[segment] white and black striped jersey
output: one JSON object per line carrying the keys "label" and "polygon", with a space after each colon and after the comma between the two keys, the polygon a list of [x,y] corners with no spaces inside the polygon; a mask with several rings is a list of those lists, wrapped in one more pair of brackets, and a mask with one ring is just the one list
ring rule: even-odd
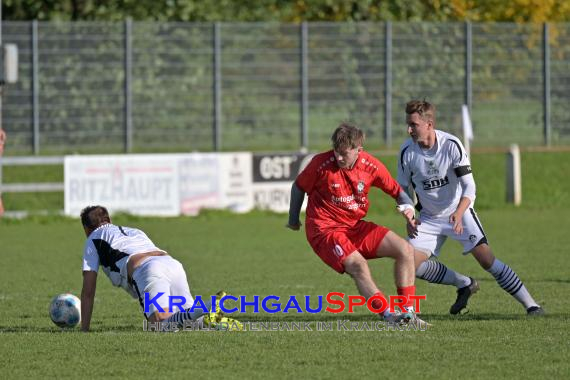
{"label": "white and black striped jersey", "polygon": [[[436,144],[430,149],[424,150],[410,138],[402,144],[399,156],[397,181],[405,190],[411,184],[417,194],[418,200],[416,207],[423,214],[435,217],[448,216],[456,210],[462,195],[462,189],[459,178],[472,173],[470,162],[465,150],[459,139],[448,133],[436,129]],[[472,201],[470,207],[474,207]]]}
{"label": "white and black striped jersey", "polygon": [[143,231],[133,228],[117,226],[112,224],[106,224],[99,227],[90,234],[85,244],[83,258],[83,271],[98,271],[99,265],[103,268],[104,273],[108,276],[114,286],[121,287],[125,289],[132,297],[137,298],[136,291],[128,285],[127,262],[130,255],[156,251],[164,251],[158,248],[154,244]]}

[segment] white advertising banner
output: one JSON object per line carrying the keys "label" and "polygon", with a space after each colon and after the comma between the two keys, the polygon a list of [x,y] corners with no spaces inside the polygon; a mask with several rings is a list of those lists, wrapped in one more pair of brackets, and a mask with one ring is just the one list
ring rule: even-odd
{"label": "white advertising banner", "polygon": [[183,155],[180,160],[180,197],[181,213],[187,215],[197,215],[201,208],[228,208],[233,211],[244,212],[251,210],[253,206],[251,190],[251,153],[196,153]]}
{"label": "white advertising banner", "polygon": [[251,153],[194,153],[190,154],[122,155],[65,156],[65,211],[67,215],[78,216],[81,209],[88,205],[100,204],[106,206],[110,212],[122,211],[140,215],[174,216],[182,214],[187,215],[197,215],[202,208],[228,208],[234,211],[245,212],[253,209],[251,159]]}
{"label": "white advertising banner", "polygon": [[81,209],[88,205],[100,204],[106,206],[110,212],[122,211],[140,215],[153,215],[168,216],[180,214],[178,162],[179,155],[98,155],[96,156],[66,156],[64,165],[65,209],[65,214],[74,216],[78,216]]}
{"label": "white advertising banner", "polygon": [[218,173],[219,169],[219,159],[217,153],[205,154],[195,153],[183,155],[180,159],[179,163],[180,183],[180,213],[186,215],[197,215],[201,208],[216,208],[220,207],[221,198],[219,177]]}
{"label": "white advertising banner", "polygon": [[221,204],[223,208],[227,208],[236,212],[245,212],[250,211],[253,207],[252,184],[252,153],[223,153],[219,155],[220,162],[219,163],[220,167],[218,172],[219,176],[221,197]]}
{"label": "white advertising banner", "polygon": [[[288,212],[289,208],[290,197],[292,181],[287,183],[283,182],[279,183],[275,182],[271,183],[258,183],[254,184],[253,199],[256,208],[264,210],[269,210],[277,212]],[[306,206],[304,203],[303,208]]]}

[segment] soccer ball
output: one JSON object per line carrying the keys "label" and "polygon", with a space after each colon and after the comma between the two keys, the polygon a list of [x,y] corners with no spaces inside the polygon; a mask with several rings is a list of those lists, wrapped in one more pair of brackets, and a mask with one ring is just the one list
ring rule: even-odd
{"label": "soccer ball", "polygon": [[50,318],[56,325],[62,328],[71,328],[76,326],[81,321],[81,302],[75,295],[67,293],[58,295],[52,299],[49,309]]}

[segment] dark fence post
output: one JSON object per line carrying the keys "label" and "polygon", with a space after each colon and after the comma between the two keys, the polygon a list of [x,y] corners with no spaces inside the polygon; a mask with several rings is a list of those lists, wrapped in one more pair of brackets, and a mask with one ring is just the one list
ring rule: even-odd
{"label": "dark fence post", "polygon": [[468,108],[470,115],[472,114],[472,26],[470,22],[466,22],[465,25],[465,90],[464,101]]}
{"label": "dark fence post", "polygon": [[308,93],[309,89],[308,76],[308,26],[306,22],[300,24],[300,65],[301,89],[300,120],[301,150],[308,150]]}
{"label": "dark fence post", "polygon": [[133,144],[132,139],[133,132],[132,117],[132,19],[126,18],[124,25],[124,50],[125,48],[124,57],[124,120],[125,146],[124,148],[126,153],[131,153]]}
{"label": "dark fence post", "polygon": [[222,126],[221,123],[221,67],[221,37],[220,24],[216,21],[213,26],[213,147],[214,151],[220,151],[222,146],[221,131]]}
{"label": "dark fence post", "polygon": [[549,33],[549,27],[548,23],[545,23],[543,29],[543,106],[544,120],[543,118],[544,126],[544,143],[547,147],[551,145],[551,122],[550,118],[551,108],[551,100],[550,77],[550,56]]}
{"label": "dark fence post", "polygon": [[39,74],[38,34],[38,21],[33,19],[32,24],[31,32],[32,44],[32,64],[31,71],[32,79],[31,77],[32,87],[32,117],[33,139],[33,151],[34,155],[40,155],[40,130],[39,107]]}
{"label": "dark fence post", "polygon": [[392,144],[392,25],[390,21],[387,21],[385,27],[385,95],[385,132],[384,130],[385,145],[389,148]]}

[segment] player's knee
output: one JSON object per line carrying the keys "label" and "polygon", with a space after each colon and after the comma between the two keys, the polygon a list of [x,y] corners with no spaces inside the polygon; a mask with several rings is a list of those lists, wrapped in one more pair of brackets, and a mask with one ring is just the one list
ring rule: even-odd
{"label": "player's knee", "polygon": [[490,248],[487,244],[482,244],[472,249],[472,254],[479,263],[483,269],[487,270],[491,267],[495,260],[495,257]]}
{"label": "player's knee", "polygon": [[398,250],[395,258],[398,260],[414,261],[415,259],[415,251],[412,245],[402,239],[403,241]]}
{"label": "player's knee", "polygon": [[355,252],[349,256],[344,260],[343,265],[345,270],[349,275],[353,276],[357,276],[366,271],[368,265],[365,258],[358,252]]}
{"label": "player's knee", "polygon": [[416,273],[419,268],[424,262],[428,260],[431,255],[431,254],[422,250],[414,249],[414,264],[415,262]]}

